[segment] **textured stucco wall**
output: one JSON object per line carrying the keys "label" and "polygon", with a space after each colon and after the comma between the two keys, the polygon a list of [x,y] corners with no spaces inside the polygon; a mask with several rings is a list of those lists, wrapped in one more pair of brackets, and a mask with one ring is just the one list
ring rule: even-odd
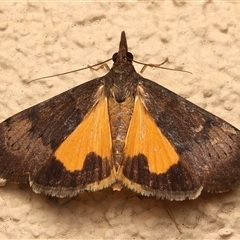
{"label": "textured stucco wall", "polygon": [[[76,2],[0,3],[0,117],[1,121],[15,113],[93,78],[106,74],[106,70],[93,71],[88,70],[58,78],[54,78],[27,84],[31,79],[82,67],[108,59],[118,48],[120,34],[122,30],[126,31],[129,49],[138,61],[150,63],[161,63],[168,56],[169,62],[168,67],[174,68],[183,67],[194,75],[148,68],[144,73],[144,77],[151,79],[226,120],[240,129],[240,68],[239,40],[240,22],[240,4],[236,2],[202,1],[188,1],[179,3],[172,1],[154,2],[109,3],[105,2]],[[82,194],[69,201],[65,199],[59,200],[36,194],[28,187],[9,183],[0,190],[0,238],[67,238],[96,239],[215,239],[226,237],[230,239],[240,239],[240,188],[226,194],[204,194],[194,201],[172,202],[167,203],[184,233],[179,233],[169,216],[164,202],[153,198],[141,197],[124,188],[121,192],[113,192],[110,188],[99,192]],[[137,71],[142,66],[136,66]]]}

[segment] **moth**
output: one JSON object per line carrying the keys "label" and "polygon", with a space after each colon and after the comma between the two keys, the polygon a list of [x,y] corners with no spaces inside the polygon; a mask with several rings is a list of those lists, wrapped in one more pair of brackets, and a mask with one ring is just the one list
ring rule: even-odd
{"label": "moth", "polygon": [[0,177],[16,183],[29,183],[34,192],[59,197],[72,197],[84,191],[95,191],[112,186],[124,186],[142,195],[171,200],[195,199],[201,194],[202,190],[219,193],[229,191],[238,185],[240,177],[240,132],[235,127],[152,81],[144,78],[136,72],[132,63],[134,57],[128,50],[125,32],[121,32],[119,51],[112,56],[113,66],[105,76],[97,78],[58,95],[48,100],[27,109],[9,118],[0,124]]}

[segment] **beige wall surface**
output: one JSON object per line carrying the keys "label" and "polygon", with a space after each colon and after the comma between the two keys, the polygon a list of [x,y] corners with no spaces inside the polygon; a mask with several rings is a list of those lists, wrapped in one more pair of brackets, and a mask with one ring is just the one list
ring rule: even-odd
{"label": "beige wall surface", "polygon": [[[240,43],[239,39],[240,25],[240,3],[220,1],[171,1],[85,2],[41,2],[0,2],[0,122],[24,109],[89,80],[106,74],[107,70],[92,71],[88,69],[77,73],[28,83],[31,79],[72,70],[103,61],[111,57],[118,49],[120,33],[124,29],[127,35],[129,50],[133,53],[136,60],[147,63],[160,63],[168,57],[169,61],[165,66],[172,68],[182,68],[193,73],[189,74],[153,68],[146,68],[143,76],[156,82],[222,118],[240,129]],[[224,194],[203,194],[196,200],[177,202],[166,202],[184,233],[180,234],[168,214],[165,202],[151,197],[143,197],[126,189],[116,193],[110,188],[92,193],[84,193],[72,199],[63,199],[49,198],[44,195],[36,194],[28,187],[9,183],[0,189],[0,238],[52,238],[111,239],[240,239],[240,188]],[[134,64],[138,72],[142,66]]]}

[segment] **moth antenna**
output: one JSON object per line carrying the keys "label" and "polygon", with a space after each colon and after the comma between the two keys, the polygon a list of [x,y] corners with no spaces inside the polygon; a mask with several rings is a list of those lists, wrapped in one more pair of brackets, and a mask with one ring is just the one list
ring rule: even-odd
{"label": "moth antenna", "polygon": [[146,67],[150,66],[148,67],[154,67],[163,69],[167,70],[176,71],[183,72],[187,73],[192,74],[192,72],[184,70],[176,69],[169,68],[165,67],[161,67],[161,65],[162,65],[168,61],[168,58],[165,59],[167,60],[163,60],[165,61],[159,64],[153,64],[149,63],[149,64],[137,61],[132,59],[131,61],[132,61],[138,64],[143,65],[144,65],[140,72],[141,73],[143,73],[146,68]]}
{"label": "moth antenna", "polygon": [[100,63],[95,64],[93,65],[78,69],[70,71],[69,71],[62,73],[51,75],[47,76],[34,79],[31,80],[27,83],[31,83],[31,82],[44,79],[49,78],[60,76],[68,74],[77,72],[83,70],[90,68],[92,68],[92,69],[96,66],[102,65],[111,60],[113,59],[111,58],[109,59],[104,61]]}
{"label": "moth antenna", "polygon": [[[158,64],[151,64],[152,67],[156,66],[154,67],[159,67],[167,62],[168,62],[168,56],[162,63]],[[140,72],[141,73],[143,73],[147,67],[149,65],[144,65]]]}
{"label": "moth antenna", "polygon": [[103,63],[103,64],[96,68],[95,68],[92,66],[90,66],[88,65],[90,69],[95,70],[93,71],[98,71],[99,69],[103,69],[104,68],[109,71],[110,71],[110,70],[109,66],[105,63]]}

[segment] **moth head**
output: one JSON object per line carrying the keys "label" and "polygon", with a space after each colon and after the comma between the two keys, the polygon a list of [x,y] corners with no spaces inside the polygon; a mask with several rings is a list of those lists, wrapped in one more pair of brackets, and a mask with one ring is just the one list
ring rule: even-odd
{"label": "moth head", "polygon": [[116,54],[115,52],[112,57],[114,64],[115,65],[130,64],[128,63],[132,64],[133,57],[132,53],[128,52],[127,42],[125,33],[124,31],[121,33],[121,37],[119,46],[119,50]]}

